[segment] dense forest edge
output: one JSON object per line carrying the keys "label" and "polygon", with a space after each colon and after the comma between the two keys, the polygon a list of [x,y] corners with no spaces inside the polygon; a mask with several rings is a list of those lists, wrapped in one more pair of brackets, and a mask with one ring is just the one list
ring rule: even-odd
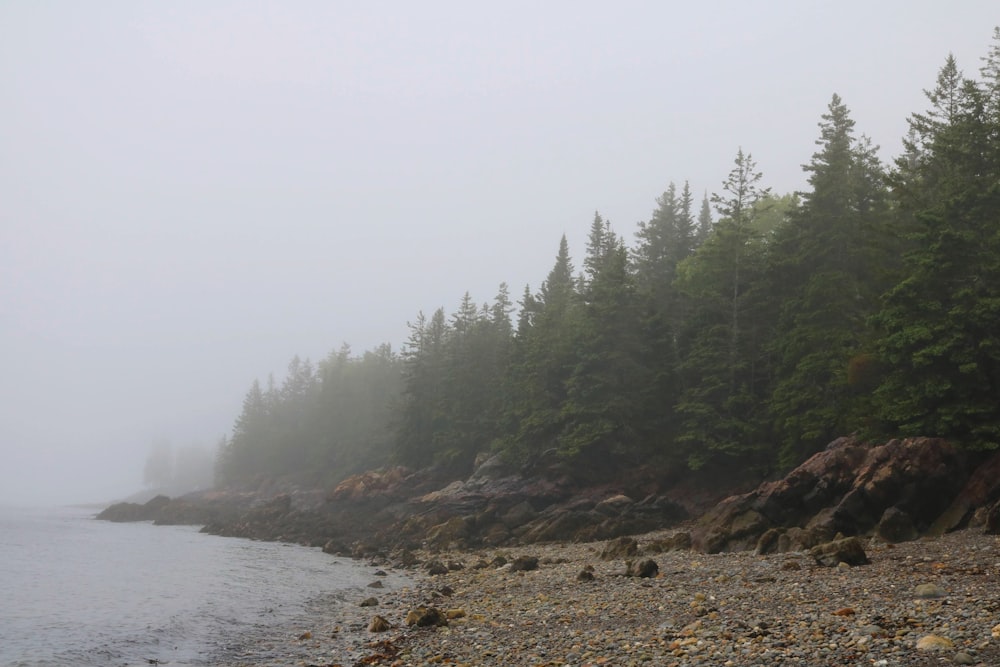
{"label": "dense forest edge", "polygon": [[847,104],[835,93],[822,116],[805,192],[777,195],[769,189],[750,152],[740,149],[719,192],[698,198],[687,183],[670,183],[630,242],[597,212],[589,225],[585,256],[575,263],[565,236],[558,243],[553,266],[540,286],[513,296],[505,283],[486,304],[464,293],[454,312],[417,313],[400,353],[387,344],[357,355],[346,345],[319,362],[293,358],[282,381],[253,382],[232,431],[218,444],[214,480],[218,487],[251,490],[266,484],[330,489],[350,475],[396,465],[433,470],[442,478],[464,479],[488,456],[522,471],[541,470],[593,485],[643,469],[671,479],[767,478],[786,472],[843,434],[867,440],[919,436],[944,439],[971,453],[996,450],[1000,439],[1000,33],[997,27],[977,78],[968,78],[949,55],[927,94],[928,108],[909,117],[903,153],[886,166],[869,138],[857,132]]}

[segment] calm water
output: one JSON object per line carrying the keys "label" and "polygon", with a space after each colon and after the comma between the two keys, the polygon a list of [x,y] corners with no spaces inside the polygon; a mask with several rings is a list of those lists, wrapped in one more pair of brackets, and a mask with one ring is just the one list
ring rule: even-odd
{"label": "calm water", "polygon": [[318,599],[334,605],[372,580],[368,568],[303,547],[203,535],[195,527],[156,527],[146,523],[116,524],[92,519],[92,510],[64,509],[33,510],[0,508],[0,666],[66,665],[144,665],[155,659],[175,666],[215,664],[236,653],[241,641],[304,620]]}

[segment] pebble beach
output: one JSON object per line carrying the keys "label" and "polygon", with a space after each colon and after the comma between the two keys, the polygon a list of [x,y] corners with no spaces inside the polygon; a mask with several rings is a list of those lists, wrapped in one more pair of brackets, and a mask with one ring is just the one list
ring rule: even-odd
{"label": "pebble beach", "polygon": [[[630,576],[625,557],[601,558],[608,543],[534,545],[478,552],[418,553],[421,564],[411,569],[392,568],[389,563],[372,563],[372,586],[318,610],[297,629],[288,628],[245,647],[227,663],[234,666],[287,665],[311,666],[390,665],[659,666],[808,665],[898,667],[933,665],[1000,666],[1000,537],[965,529],[941,537],[897,544],[866,542],[869,565],[824,567],[803,552],[759,556],[750,551],[709,555],[688,551],[655,552],[672,530],[640,536]],[[426,628],[415,624],[413,610],[420,608],[437,614]],[[635,576],[636,562],[654,561],[656,570],[643,576]],[[437,560],[448,572],[428,575],[427,564]]]}

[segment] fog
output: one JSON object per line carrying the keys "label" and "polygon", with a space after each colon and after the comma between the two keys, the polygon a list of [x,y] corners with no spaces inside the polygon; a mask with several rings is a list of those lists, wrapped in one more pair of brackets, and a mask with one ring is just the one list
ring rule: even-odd
{"label": "fog", "polygon": [[466,290],[479,302],[490,300],[503,280],[515,296],[544,279],[564,232],[578,257],[595,209],[628,239],[670,181],[689,181],[696,195],[719,189],[739,146],[753,154],[767,184],[780,194],[802,188],[821,115],[834,92],[842,96],[862,132],[882,146],[885,158],[898,154],[907,116],[926,107],[923,95],[950,51],[969,75],[977,71],[998,18],[995,1],[909,1],[877,2],[659,3],[504,2],[484,10],[481,3],[7,2],[0,5],[0,492],[0,503],[62,503],[110,500],[138,490],[152,443],[211,446],[230,429],[251,380],[281,373],[293,354],[318,360],[346,341],[358,353],[387,341],[398,349],[418,311],[453,310]]}

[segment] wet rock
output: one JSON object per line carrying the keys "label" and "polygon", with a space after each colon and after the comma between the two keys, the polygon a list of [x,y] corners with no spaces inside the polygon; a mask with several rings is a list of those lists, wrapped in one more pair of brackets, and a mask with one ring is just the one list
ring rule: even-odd
{"label": "wet rock", "polygon": [[113,504],[97,515],[96,519],[119,522],[155,521],[165,507],[171,502],[170,498],[164,495],[158,495],[143,504],[125,502]]}
{"label": "wet rock", "polygon": [[446,616],[438,609],[434,607],[425,607],[421,606],[409,611],[406,616],[405,622],[409,626],[423,627],[436,626],[444,626],[448,624]]}
{"label": "wet rock", "polygon": [[611,517],[619,516],[634,504],[634,500],[623,494],[617,494],[606,499],[600,502],[594,507],[594,511],[600,514]]}
{"label": "wet rock", "polygon": [[329,500],[338,501],[360,501],[376,496],[396,496],[403,486],[404,481],[413,474],[409,469],[399,466],[384,470],[369,471],[352,476],[342,481],[329,496]]}
{"label": "wet rock", "polygon": [[666,538],[651,543],[646,549],[647,552],[653,553],[657,553],[682,550],[689,550],[691,547],[691,537],[690,533],[683,531],[679,531]]}
{"label": "wet rock", "polygon": [[[918,534],[929,527],[945,510],[969,478],[970,466],[966,455],[950,443],[933,438],[913,438],[872,445],[853,438],[842,438],[832,443],[780,480],[765,483],[749,493],[727,498],[708,511],[696,522],[692,535],[694,549],[710,553],[761,547],[775,552],[780,549],[773,533],[760,545],[760,538],[771,529],[807,528],[822,540],[839,532],[849,536],[869,534],[891,506],[908,516]],[[897,529],[903,537],[907,532],[901,522],[894,525],[891,520],[899,517],[890,512],[885,530]]]}
{"label": "wet rock", "polygon": [[370,621],[368,627],[368,632],[377,633],[388,631],[392,627],[388,620],[381,616],[375,614]]}
{"label": "wet rock", "polygon": [[534,556],[518,556],[512,563],[510,569],[512,572],[521,571],[529,571],[538,569],[539,559]]}
{"label": "wet rock", "polygon": [[916,646],[917,650],[932,651],[944,651],[952,649],[954,645],[950,639],[938,635],[930,634],[922,637],[917,641]]}
{"label": "wet rock", "polygon": [[527,500],[523,500],[512,507],[503,514],[500,519],[503,526],[508,529],[514,529],[529,523],[538,517],[538,513],[534,508]]}
{"label": "wet rock", "polygon": [[383,581],[379,580],[375,580],[367,585],[367,587],[372,588],[380,589],[384,587]]}
{"label": "wet rock", "polygon": [[369,597],[359,603],[359,607],[371,607],[378,606],[379,603],[376,597]]}
{"label": "wet rock", "polygon": [[407,568],[417,565],[420,561],[412,551],[404,548],[398,551],[395,558],[397,563],[402,567]]}
{"label": "wet rock", "polygon": [[608,543],[602,551],[600,555],[602,560],[615,560],[629,558],[638,555],[639,549],[638,543],[634,538],[628,537],[621,537]]}
{"label": "wet rock", "polygon": [[437,560],[431,560],[426,563],[426,570],[429,575],[438,575],[447,574],[449,571],[448,567],[444,564]]}
{"label": "wet rock", "polygon": [[910,515],[896,507],[890,507],[884,511],[875,530],[876,536],[889,543],[900,543],[917,539],[919,535]]}
{"label": "wet rock", "polygon": [[652,578],[657,576],[659,572],[658,564],[653,559],[645,559],[637,562],[627,561],[626,570],[626,576],[644,578]]}
{"label": "wet rock", "polygon": [[984,532],[991,535],[1000,535],[1000,501],[997,501],[988,512],[985,519]]}
{"label": "wet rock", "polygon": [[592,567],[588,569],[586,568],[579,572],[576,578],[579,581],[587,582],[595,580],[595,576]]}
{"label": "wet rock", "polygon": [[870,563],[868,559],[860,540],[856,537],[850,537],[818,545],[809,552],[818,564],[828,567],[835,567],[842,563],[851,566],[857,566]]}
{"label": "wet rock", "polygon": [[914,590],[914,597],[922,599],[929,599],[945,597],[947,594],[945,590],[940,586],[934,583],[924,583],[916,586]]}
{"label": "wet rock", "polygon": [[779,539],[784,532],[781,528],[771,528],[763,533],[758,539],[755,550],[755,555],[764,555],[779,552]]}
{"label": "wet rock", "polygon": [[989,507],[991,503],[1000,500],[1000,452],[996,452],[975,468],[963,487],[948,507],[933,523],[927,531],[928,535],[937,536],[972,524],[970,519],[975,517],[977,511]]}
{"label": "wet rock", "polygon": [[446,521],[431,528],[426,537],[427,544],[431,547],[444,549],[457,545],[462,546],[469,537],[471,533],[471,522],[465,517],[456,516],[451,518]]}

